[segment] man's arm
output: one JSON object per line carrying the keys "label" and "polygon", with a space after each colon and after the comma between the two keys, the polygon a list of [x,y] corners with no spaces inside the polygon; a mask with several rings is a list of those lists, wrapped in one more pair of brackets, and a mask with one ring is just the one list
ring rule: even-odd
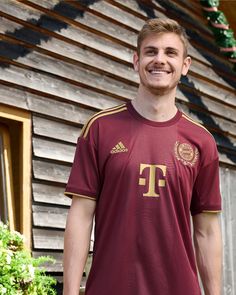
{"label": "man's arm", "polygon": [[199,271],[202,281],[205,293],[205,295],[221,295],[222,279],[222,244],[221,231],[218,214],[214,213],[201,213],[193,216],[194,238],[194,242],[198,267]]}
{"label": "man's arm", "polygon": [[89,249],[93,219],[96,203],[97,202],[89,199],[76,197],[74,196],[72,200],[72,204],[68,214],[66,227],[64,239],[64,286],[63,295],[78,295],[79,293],[80,285]]}

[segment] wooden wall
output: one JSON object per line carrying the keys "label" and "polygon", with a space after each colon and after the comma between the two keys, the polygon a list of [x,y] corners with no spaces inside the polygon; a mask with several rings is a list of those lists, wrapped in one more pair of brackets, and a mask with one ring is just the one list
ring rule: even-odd
{"label": "wooden wall", "polygon": [[235,184],[236,152],[236,78],[227,61],[220,53],[215,44],[211,33],[201,12],[201,7],[198,1],[173,0],[175,1],[101,0],[62,1],[54,0],[2,0],[0,4],[0,103],[28,110],[32,115],[32,219],[33,255],[49,254],[57,257],[57,263],[48,269],[60,276],[62,269],[63,236],[67,211],[71,202],[63,194],[73,158],[77,138],[83,125],[89,117],[99,110],[117,105],[133,98],[138,87],[138,77],[132,66],[132,54],[136,44],[136,35],[146,19],[156,17],[170,17],[179,21],[187,30],[191,42],[190,53],[192,60],[192,67],[187,77],[181,81],[177,95],[177,105],[192,117],[205,125],[215,136],[220,154],[221,168],[221,185],[224,202],[224,211],[222,221],[225,249],[225,262],[224,266],[225,280],[225,294],[236,294],[236,276],[234,270],[236,260],[235,243],[236,221],[232,211],[236,207]]}

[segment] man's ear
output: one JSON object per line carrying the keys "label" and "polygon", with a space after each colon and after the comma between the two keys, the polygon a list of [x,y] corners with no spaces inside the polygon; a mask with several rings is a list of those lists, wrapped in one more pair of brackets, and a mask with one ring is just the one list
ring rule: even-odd
{"label": "man's ear", "polygon": [[137,73],[138,72],[139,66],[139,57],[137,52],[134,52],[133,59],[133,63],[134,69]]}
{"label": "man's ear", "polygon": [[189,56],[187,56],[184,60],[183,64],[182,73],[183,76],[186,76],[188,72],[189,68],[191,64],[191,57]]}

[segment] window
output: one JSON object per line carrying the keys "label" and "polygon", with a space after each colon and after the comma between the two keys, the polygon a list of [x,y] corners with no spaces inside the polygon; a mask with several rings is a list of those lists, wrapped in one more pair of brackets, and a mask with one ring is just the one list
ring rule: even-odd
{"label": "window", "polygon": [[0,204],[0,219],[5,223],[9,222],[10,229],[15,229],[15,221],[14,217],[15,215],[15,211],[13,197],[13,189],[12,168],[11,157],[10,144],[10,140],[9,131],[6,125],[0,124],[0,193],[1,197]]}
{"label": "window", "polygon": [[26,111],[20,110],[2,105],[0,105],[0,218],[4,223],[8,222],[11,229],[21,232],[26,238],[26,245],[30,248],[31,236],[31,120],[30,113]]}

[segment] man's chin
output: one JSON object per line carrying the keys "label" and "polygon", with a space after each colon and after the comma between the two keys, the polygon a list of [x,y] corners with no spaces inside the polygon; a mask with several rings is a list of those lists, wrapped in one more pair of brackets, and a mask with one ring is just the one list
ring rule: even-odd
{"label": "man's chin", "polygon": [[153,84],[151,85],[147,85],[145,86],[146,90],[147,90],[151,93],[156,95],[156,94],[160,95],[161,94],[165,94],[170,92],[174,90],[175,89],[176,89],[177,85],[178,84],[174,85],[169,86],[171,85],[159,84]]}
{"label": "man's chin", "polygon": [[153,84],[155,85],[151,85],[147,86],[147,89],[151,92],[157,92],[168,91],[170,89],[169,85],[159,84]]}
{"label": "man's chin", "polygon": [[152,85],[151,87],[147,87],[148,91],[152,93],[153,94],[162,94],[162,93],[164,94],[169,92],[170,91],[170,87],[166,85]]}

